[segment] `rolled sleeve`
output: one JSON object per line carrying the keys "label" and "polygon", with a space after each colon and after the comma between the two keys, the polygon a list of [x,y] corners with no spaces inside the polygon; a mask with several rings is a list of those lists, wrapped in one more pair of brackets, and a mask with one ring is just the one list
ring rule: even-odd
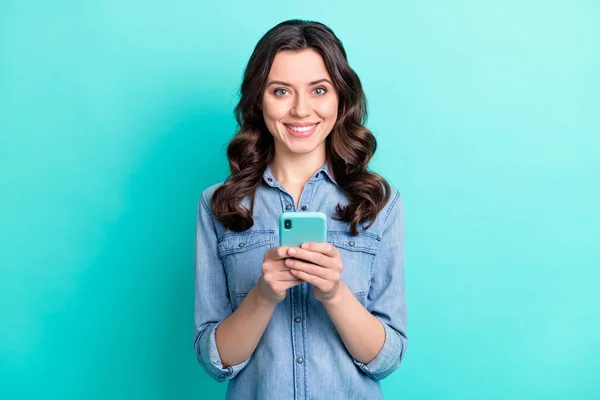
{"label": "rolled sleeve", "polygon": [[250,358],[239,364],[224,368],[216,345],[216,341],[215,337],[216,329],[222,321],[209,324],[203,333],[198,336],[198,342],[196,346],[199,361],[207,372],[218,382],[222,382],[234,378],[248,363]]}
{"label": "rolled sleeve", "polygon": [[388,376],[399,367],[405,352],[407,343],[406,327],[407,317],[404,277],[405,242],[404,235],[404,216],[403,203],[400,193],[396,191],[387,210],[382,210],[386,215],[384,219],[385,227],[382,234],[382,243],[374,261],[374,271],[367,300],[367,309],[383,324],[386,337],[382,348],[376,357],[367,364],[362,363],[353,358],[353,362],[366,374],[374,380],[381,380]]}
{"label": "rolled sleeve", "polygon": [[208,189],[203,194],[198,205],[195,247],[195,311],[194,315],[195,329],[194,347],[198,361],[205,371],[216,381],[221,382],[234,378],[247,364],[250,358],[237,365],[224,368],[216,344],[215,332],[217,328],[223,320],[232,314],[232,310],[224,267],[217,251],[217,238],[214,219],[206,198],[211,198],[205,194],[214,192]]}

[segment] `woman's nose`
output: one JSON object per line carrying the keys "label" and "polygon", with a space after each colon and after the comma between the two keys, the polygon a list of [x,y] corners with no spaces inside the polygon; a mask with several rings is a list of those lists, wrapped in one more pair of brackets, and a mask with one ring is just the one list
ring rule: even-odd
{"label": "woman's nose", "polygon": [[298,117],[302,117],[310,115],[311,111],[311,107],[310,102],[306,95],[298,94],[295,99],[294,105],[292,108],[291,113]]}

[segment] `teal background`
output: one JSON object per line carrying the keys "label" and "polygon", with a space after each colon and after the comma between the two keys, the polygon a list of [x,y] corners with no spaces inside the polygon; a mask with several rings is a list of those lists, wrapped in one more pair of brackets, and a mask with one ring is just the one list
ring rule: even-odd
{"label": "teal background", "polygon": [[406,217],[406,274],[409,346],[402,367],[382,383],[387,399],[591,399],[600,397],[600,260],[598,253],[600,142],[600,4],[596,1],[420,1],[382,2],[264,1],[260,2],[136,1],[2,1],[0,7],[0,399],[222,399],[226,385],[211,381],[196,362],[193,347],[193,254],[196,205],[202,190],[228,176],[225,147],[236,127],[232,112],[245,65],[258,39],[277,22],[296,17],[318,20],[329,25],[344,42],[351,64],[361,78],[369,101],[369,126],[380,144],[372,166],[403,192]]}

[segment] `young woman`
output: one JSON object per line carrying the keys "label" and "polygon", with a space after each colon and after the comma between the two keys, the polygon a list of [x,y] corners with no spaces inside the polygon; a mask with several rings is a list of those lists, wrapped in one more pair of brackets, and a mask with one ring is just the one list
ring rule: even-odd
{"label": "young woman", "polygon": [[[379,381],[398,369],[407,344],[404,278],[404,225],[402,200],[398,191],[378,175],[366,170],[376,148],[375,136],[363,125],[366,118],[366,99],[358,76],[348,65],[345,49],[330,28],[318,22],[291,20],[276,25],[261,38],[249,60],[241,87],[241,98],[235,112],[239,130],[227,148],[231,174],[225,182],[211,186],[203,192],[198,207],[195,264],[195,350],[200,364],[217,382],[228,381],[227,399],[383,399]],[[297,247],[279,247],[278,216],[285,211],[321,211],[327,215],[327,243],[310,243]]]}

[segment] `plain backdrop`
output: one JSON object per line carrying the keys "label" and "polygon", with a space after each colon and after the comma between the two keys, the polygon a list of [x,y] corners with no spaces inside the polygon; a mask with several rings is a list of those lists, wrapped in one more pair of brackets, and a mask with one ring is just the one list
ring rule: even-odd
{"label": "plain backdrop", "polygon": [[225,148],[236,129],[233,112],[243,71],[257,40],[276,23],[295,17],[327,23],[341,39],[368,95],[368,124],[380,144],[371,167],[400,189],[405,203],[408,348],[401,368],[382,382],[386,399],[596,399],[600,397],[600,262],[599,251],[600,159],[600,3],[593,1],[301,1],[21,1],[0,1],[0,399],[211,399],[224,397],[225,385],[210,380],[196,361],[193,345],[194,238],[196,206],[203,189],[228,177]]}

